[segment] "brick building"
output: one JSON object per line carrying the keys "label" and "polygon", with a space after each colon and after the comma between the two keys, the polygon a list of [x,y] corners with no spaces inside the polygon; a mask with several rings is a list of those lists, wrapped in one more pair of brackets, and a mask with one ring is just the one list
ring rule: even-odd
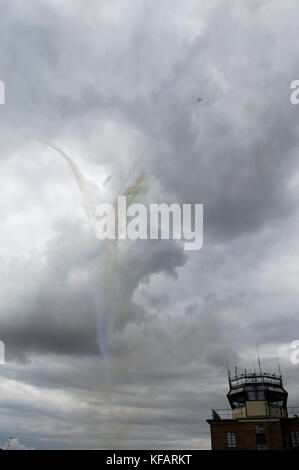
{"label": "brick building", "polygon": [[212,446],[212,450],[299,450],[299,407],[297,416],[295,408],[287,408],[288,392],[284,389],[281,375],[265,373],[249,373],[245,370],[243,374],[238,374],[236,369],[236,374],[232,379],[229,373],[229,391],[227,395],[231,410],[212,410],[212,419],[206,420],[210,425]]}

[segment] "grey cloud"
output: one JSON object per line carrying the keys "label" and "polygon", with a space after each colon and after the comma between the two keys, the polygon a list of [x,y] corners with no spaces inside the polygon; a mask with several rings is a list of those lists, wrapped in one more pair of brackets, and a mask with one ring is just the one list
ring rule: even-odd
{"label": "grey cloud", "polygon": [[[230,1],[212,3],[208,10],[203,2],[89,1],[66,2],[30,1],[2,1],[0,38],[4,50],[0,60],[1,78],[6,83],[6,104],[0,107],[1,161],[1,294],[0,339],[6,341],[7,363],[2,370],[0,442],[6,442],[10,428],[25,446],[37,448],[209,448],[209,431],[205,420],[213,407],[226,407],[226,364],[255,367],[251,348],[271,349],[263,360],[265,367],[276,367],[276,348],[285,347],[281,361],[293,405],[298,399],[295,370],[289,362],[287,345],[297,336],[297,252],[298,214],[297,161],[298,109],[289,103],[289,82],[297,77],[296,45],[298,17],[294,0],[288,0],[282,12],[278,3],[266,1],[240,5]],[[105,246],[89,235],[78,190],[64,161],[43,146],[24,139],[24,134],[52,141],[70,153],[85,175],[98,187],[107,174],[114,174],[115,185],[145,146],[154,143],[140,167],[152,173],[153,191],[149,197],[171,201],[204,203],[204,247],[199,252],[187,254],[177,242],[141,242],[129,246],[118,260],[118,268],[106,286],[117,293],[107,303],[101,275],[105,265]],[[109,326],[108,358],[100,341],[105,340],[103,317]],[[199,94],[205,100],[197,106],[194,101]]]}

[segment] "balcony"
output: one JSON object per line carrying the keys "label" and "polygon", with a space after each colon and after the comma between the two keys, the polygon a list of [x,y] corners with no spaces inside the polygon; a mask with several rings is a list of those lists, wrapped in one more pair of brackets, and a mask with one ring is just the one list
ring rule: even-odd
{"label": "balcony", "polygon": [[[265,402],[263,402],[264,406],[263,410],[260,406],[255,408],[251,406],[250,407],[244,406],[239,408],[231,409],[218,409],[212,410],[212,419],[216,420],[227,419],[236,419],[234,420],[243,419],[270,418],[294,418],[299,417],[299,407],[289,407],[287,408],[274,406],[270,406]],[[251,404],[258,403],[256,402],[246,402]],[[262,402],[258,402],[261,404]]]}

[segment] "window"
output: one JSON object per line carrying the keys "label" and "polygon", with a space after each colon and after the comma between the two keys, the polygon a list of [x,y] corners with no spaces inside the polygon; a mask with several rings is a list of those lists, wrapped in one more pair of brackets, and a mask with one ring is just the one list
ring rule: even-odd
{"label": "window", "polygon": [[269,403],[271,404],[271,406],[276,407],[283,407],[283,401],[281,400],[282,401],[277,401]]}
{"label": "window", "polygon": [[299,447],[299,431],[293,431],[292,433],[291,431],[292,446],[295,447]]}
{"label": "window", "polygon": [[256,449],[259,450],[266,450],[267,448],[266,442],[266,438],[264,424],[255,424],[256,442]]}
{"label": "window", "polygon": [[255,430],[256,434],[263,433],[265,433],[264,424],[256,424],[255,426]]}
{"label": "window", "polygon": [[248,400],[250,401],[254,401],[265,400],[265,395],[264,391],[252,391],[248,392]]}
{"label": "window", "polygon": [[264,391],[261,391],[257,392],[257,400],[265,400],[265,395]]}
{"label": "window", "polygon": [[235,432],[227,432],[226,435],[227,447],[231,448],[236,447],[236,436]]}
{"label": "window", "polygon": [[245,402],[243,402],[233,401],[232,404],[233,408],[238,408],[243,407],[245,406]]}

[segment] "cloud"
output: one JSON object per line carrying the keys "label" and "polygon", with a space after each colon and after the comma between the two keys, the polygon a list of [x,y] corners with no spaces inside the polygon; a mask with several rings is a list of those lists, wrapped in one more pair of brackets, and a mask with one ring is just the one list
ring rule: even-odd
{"label": "cloud", "polygon": [[[297,108],[289,103],[289,84],[296,76],[297,13],[295,0],[288,0],[282,13],[279,1],[252,2],[248,6],[232,1],[197,2],[93,1],[83,2],[32,1],[29,6],[17,0],[2,2],[0,37],[4,52],[0,60],[6,91],[6,104],[0,108],[1,155],[0,160],[2,197],[1,201],[0,268],[1,288],[0,339],[5,341],[7,364],[1,368],[0,439],[5,443],[9,431],[31,448],[209,448],[209,429],[205,421],[211,408],[226,407],[226,364],[256,368],[255,346],[258,342],[265,367],[276,367],[278,352],[292,403],[297,404],[296,369],[289,363],[289,345],[298,331],[297,307],[298,263],[298,229]],[[27,135],[51,141],[70,154],[86,178],[99,190],[107,175],[112,175],[111,188],[117,186],[143,148],[152,144],[140,166],[151,174],[148,201],[204,203],[204,246],[199,252],[186,253],[178,242],[152,241],[121,245],[111,277],[102,276],[112,264],[107,247],[90,234],[76,183],[65,161],[52,150],[23,136]],[[204,99],[199,105],[194,102],[199,95]]]}

